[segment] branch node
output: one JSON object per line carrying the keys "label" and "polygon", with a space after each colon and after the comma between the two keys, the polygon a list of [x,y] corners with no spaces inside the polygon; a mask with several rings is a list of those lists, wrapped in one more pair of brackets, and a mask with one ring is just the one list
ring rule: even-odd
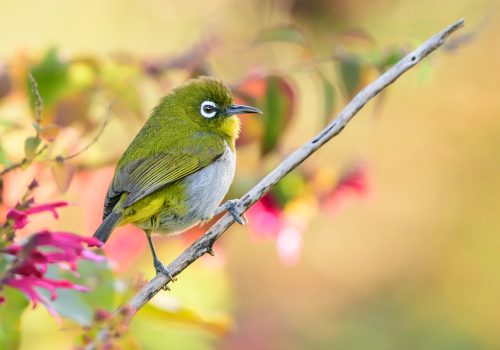
{"label": "branch node", "polygon": [[206,249],[206,253],[207,253],[212,256],[215,256],[215,253],[212,247],[211,246],[207,248]]}

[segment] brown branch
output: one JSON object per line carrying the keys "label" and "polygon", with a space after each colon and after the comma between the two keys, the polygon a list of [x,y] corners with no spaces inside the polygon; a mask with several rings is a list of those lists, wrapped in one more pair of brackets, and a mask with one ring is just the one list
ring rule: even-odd
{"label": "brown branch", "polygon": [[[242,214],[260,199],[281,179],[305,160],[314,152],[331,139],[340,133],[348,123],[366,103],[432,52],[440,47],[448,36],[464,25],[465,20],[461,19],[440,32],[431,37],[415,50],[407,55],[391,68],[366,87],[360,91],[336,118],[320,133],[290,155],[246,194],[241,198],[237,207],[238,212]],[[213,254],[212,247],[216,240],[234,223],[234,219],[229,213],[221,218],[204,234],[167,266],[173,276],[178,275],[191,264],[206,253]],[[158,274],[124,305],[114,313],[114,318],[124,317],[124,322],[129,322],[136,312],[141,308],[162,289],[166,288],[170,281],[166,275]],[[105,328],[99,333],[98,340],[107,339],[110,328]],[[91,344],[86,348],[90,349],[95,348],[96,344]]]}

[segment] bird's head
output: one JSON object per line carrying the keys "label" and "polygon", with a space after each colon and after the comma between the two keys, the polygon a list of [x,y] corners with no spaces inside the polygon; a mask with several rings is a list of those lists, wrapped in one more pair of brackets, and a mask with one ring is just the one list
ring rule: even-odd
{"label": "bird's head", "polygon": [[200,128],[224,134],[233,139],[237,138],[239,130],[239,120],[234,116],[238,114],[259,114],[263,113],[259,109],[248,106],[234,104],[232,93],[221,81],[210,77],[201,77],[190,80],[177,88],[167,97],[171,105],[176,111],[176,117],[187,118],[192,122],[196,123]]}

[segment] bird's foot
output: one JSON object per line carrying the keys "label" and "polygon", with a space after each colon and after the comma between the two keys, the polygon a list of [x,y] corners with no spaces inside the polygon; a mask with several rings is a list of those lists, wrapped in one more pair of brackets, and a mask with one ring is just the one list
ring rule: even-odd
{"label": "bird's foot", "polygon": [[174,282],[174,281],[178,280],[176,278],[172,276],[172,275],[168,269],[159,259],[156,258],[152,261],[154,261],[154,266],[157,274],[161,274],[160,273],[168,277],[170,281]]}
{"label": "bird's foot", "polygon": [[229,211],[235,220],[235,221],[242,225],[244,225],[248,223],[248,221],[244,214],[240,214],[237,209],[238,203],[239,205],[239,200],[235,199],[232,200],[228,200],[222,205],[217,208],[214,213],[214,216],[219,214],[224,211]]}

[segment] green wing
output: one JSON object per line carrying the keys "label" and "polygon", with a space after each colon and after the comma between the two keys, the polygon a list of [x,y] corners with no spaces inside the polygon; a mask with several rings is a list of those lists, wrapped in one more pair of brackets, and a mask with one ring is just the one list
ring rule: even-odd
{"label": "green wing", "polygon": [[221,142],[220,147],[215,147],[200,149],[196,152],[188,153],[159,153],[146,158],[136,160],[116,172],[115,176],[108,190],[105,202],[104,211],[104,218],[111,212],[123,193],[128,193],[127,198],[123,204],[123,208],[129,207],[143,198],[156,191],[205,167],[221,157],[224,151],[224,146]]}

